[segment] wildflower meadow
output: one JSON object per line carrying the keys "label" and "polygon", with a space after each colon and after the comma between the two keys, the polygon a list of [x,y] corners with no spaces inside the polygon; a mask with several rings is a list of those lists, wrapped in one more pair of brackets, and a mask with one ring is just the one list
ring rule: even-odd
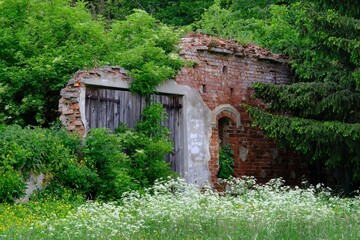
{"label": "wildflower meadow", "polygon": [[99,202],[68,203],[48,201],[46,203],[4,204],[0,206],[0,239],[360,239],[360,197],[340,198],[332,196],[330,190],[320,185],[304,189],[296,187],[292,188],[285,186],[281,179],[275,179],[263,185],[257,184],[254,178],[248,177],[240,179],[227,180],[227,190],[221,194],[205,187],[201,189],[188,184],[182,179],[172,179],[156,182],[154,186],[141,193],[136,191],[125,193],[121,200],[109,203]]}

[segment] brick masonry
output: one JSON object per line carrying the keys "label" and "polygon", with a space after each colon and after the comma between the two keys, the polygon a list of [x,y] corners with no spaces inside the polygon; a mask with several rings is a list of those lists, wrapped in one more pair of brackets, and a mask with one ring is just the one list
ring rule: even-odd
{"label": "brick masonry", "polygon": [[78,71],[74,76],[68,83],[65,88],[62,89],[60,93],[61,97],[59,101],[60,122],[66,127],[68,131],[78,133],[84,135],[87,129],[85,119],[85,113],[81,111],[80,104],[85,104],[85,92],[86,87],[84,82],[88,79],[92,79],[93,78],[98,79],[99,83],[103,79],[107,80],[112,79],[120,80],[125,82],[129,82],[130,78],[127,74],[126,70],[120,67],[100,67],[102,68],[95,69],[88,71]]}
{"label": "brick masonry", "polygon": [[[210,145],[210,153],[211,157],[208,165],[211,177],[211,182],[216,185],[219,168],[218,161],[220,140],[219,135],[219,120],[225,118],[230,121],[230,125],[222,135],[227,135],[226,141],[231,145],[234,152],[235,176],[239,177],[244,175],[255,176],[261,183],[276,177],[283,177],[288,184],[299,184],[302,178],[307,176],[307,167],[302,159],[293,153],[280,150],[273,141],[265,137],[260,129],[251,127],[251,120],[242,104],[248,104],[263,107],[264,105],[261,101],[254,99],[252,85],[256,82],[283,84],[289,83],[291,78],[288,68],[288,59],[285,55],[274,54],[267,50],[252,44],[241,44],[231,41],[198,34],[191,34],[182,40],[180,54],[183,58],[192,62],[193,67],[184,68],[176,75],[176,81],[180,84],[188,85],[199,91],[203,100],[213,113],[218,106],[229,104],[237,110],[240,116],[236,116],[228,110],[216,111],[216,121],[213,126]],[[240,118],[240,126],[236,126],[237,119]]]}
{"label": "brick masonry", "polygon": [[[265,105],[261,101],[254,99],[252,85],[256,82],[263,82],[281,84],[286,84],[290,82],[291,76],[288,69],[288,58],[282,55],[274,54],[267,50],[252,44],[241,44],[228,40],[193,33],[182,39],[180,46],[180,56],[190,63],[191,67],[184,67],[175,78],[176,84],[188,86],[197,91],[212,114],[212,126],[210,139],[204,139],[204,142],[209,141],[210,158],[207,163],[211,183],[216,187],[218,182],[217,175],[219,168],[218,160],[221,141],[230,144],[234,153],[235,176],[239,177],[245,175],[254,176],[261,182],[265,182],[272,178],[283,177],[288,184],[299,184],[302,179],[308,175],[306,163],[294,153],[280,150],[273,141],[265,137],[260,129],[251,127],[251,119],[242,104],[248,104],[262,107]],[[101,67],[103,68],[77,72],[75,76],[61,92],[61,98],[59,102],[60,119],[69,131],[85,134],[87,129],[84,114],[79,106],[84,99],[85,80],[92,78],[101,80],[105,79],[120,80],[124,82],[131,81],[124,69],[117,67]],[[228,124],[222,125],[225,121]]]}

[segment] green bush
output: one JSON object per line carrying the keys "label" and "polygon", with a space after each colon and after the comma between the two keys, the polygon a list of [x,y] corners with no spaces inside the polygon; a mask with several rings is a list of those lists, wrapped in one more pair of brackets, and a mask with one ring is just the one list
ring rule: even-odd
{"label": "green bush", "polygon": [[141,121],[139,121],[136,125],[136,131],[140,133],[142,133],[146,136],[156,139],[162,139],[165,141],[170,141],[169,137],[170,133],[169,129],[163,126],[162,124],[167,120],[167,116],[161,103],[153,103],[145,108],[144,108],[143,112],[141,116]]}
{"label": "green bush", "polygon": [[173,175],[169,165],[164,159],[165,155],[171,152],[172,146],[169,136],[169,130],[161,125],[166,118],[162,104],[154,104],[145,108],[142,117],[142,121],[138,123],[136,131],[121,125],[116,134],[111,134],[109,129],[91,129],[88,135],[82,140],[80,136],[66,132],[63,128],[55,127],[50,129],[34,128],[22,128],[16,125],[10,126],[0,125],[0,175],[1,191],[0,196],[2,200],[11,202],[23,194],[25,189],[23,179],[27,179],[31,173],[42,173],[46,174],[44,189],[38,192],[39,196],[47,193],[57,198],[62,198],[70,192],[88,199],[115,200],[120,198],[125,191],[136,190],[151,186],[156,179]]}
{"label": "green bush", "polygon": [[93,183],[91,191],[92,197],[96,198],[100,198],[108,200],[114,200],[120,198],[123,192],[138,188],[137,186],[132,180],[132,178],[128,172],[130,167],[128,156],[123,152],[123,148],[117,134],[110,134],[109,129],[92,129],[86,137],[84,150],[85,156],[85,165],[97,175],[97,177]]}
{"label": "green bush", "polygon": [[152,185],[156,179],[166,177],[174,174],[171,170],[168,162],[166,162],[164,158],[166,154],[170,153],[172,149],[172,145],[170,141],[164,140],[158,139],[158,140],[151,138],[142,133],[137,132],[133,131],[128,131],[117,136],[121,139],[121,143],[124,147],[124,150],[129,157],[130,161],[130,165],[129,172],[138,185],[142,187],[148,187]]}
{"label": "green bush", "polygon": [[220,149],[219,156],[219,167],[218,178],[225,179],[227,179],[233,176],[234,172],[234,154],[231,148],[231,146],[232,145],[228,144],[224,146],[223,145]]}
{"label": "green bush", "polygon": [[174,53],[181,32],[162,24],[145,12],[139,10],[128,16],[125,20],[115,21],[105,30],[104,22],[100,19],[94,20],[83,2],[72,4],[67,0],[40,1],[36,0],[9,0],[0,2],[0,72],[0,123],[27,125],[49,126],[57,117],[58,96],[61,89],[76,71],[104,65],[118,65],[127,69],[133,80],[131,87],[132,91],[141,94],[150,94],[158,84],[165,80],[172,78],[181,67],[182,61]]}
{"label": "green bush", "polygon": [[81,144],[80,137],[66,132],[62,129],[44,129],[36,127],[32,128],[28,127],[25,128],[15,125],[8,126],[4,125],[0,125],[0,152],[1,186],[1,199],[11,202],[24,194],[25,186],[24,179],[28,179],[31,173],[37,174],[42,173],[47,174],[49,179],[53,174],[53,172],[64,168],[68,163],[69,159],[77,158],[76,152],[78,152]]}
{"label": "green bush", "polygon": [[21,174],[14,170],[10,168],[6,169],[4,167],[0,167],[0,203],[9,202],[7,203],[12,203],[17,199],[21,197],[26,194],[25,193],[26,185],[23,180]]}
{"label": "green bush", "polygon": [[[170,131],[161,124],[167,119],[162,104],[156,103],[145,108],[141,117],[141,121],[137,123],[136,129],[130,129],[121,123],[115,134],[111,134],[109,129],[96,128],[90,130],[88,135],[84,138],[84,144],[81,149],[74,148],[72,151],[79,151],[78,158],[68,159],[63,161],[60,168],[54,171],[51,183],[48,187],[48,191],[60,196],[63,194],[63,189],[69,189],[75,193],[81,194],[88,199],[115,200],[120,199],[123,193],[130,190],[138,190],[149,187],[159,178],[163,178],[176,174],[170,170],[169,163],[165,161],[164,156],[172,151],[172,144],[169,137]],[[71,143],[70,137],[65,137],[66,141]]]}
{"label": "green bush", "polygon": [[[71,135],[59,130],[44,129],[36,127],[32,128],[29,127],[25,128],[15,125],[10,126],[0,125],[0,146],[0,167],[12,168],[16,171],[21,172],[24,178],[28,178],[31,172],[36,174],[41,172],[46,173],[54,169],[59,168],[65,159],[69,159],[72,157],[74,149],[69,149],[70,142],[75,146],[81,143],[74,144],[76,143],[75,137],[70,137]],[[80,137],[76,139],[80,142]],[[65,133],[68,137],[65,137]]]}
{"label": "green bush", "polygon": [[0,77],[0,121],[6,123],[14,123],[22,125],[47,125],[57,117],[56,109],[57,109],[59,92],[72,74],[80,69],[93,66],[100,62],[99,58],[104,55],[105,45],[104,29],[102,21],[94,21],[87,11],[84,3],[77,3],[74,7],[70,5],[68,0],[39,1],[35,0],[9,0],[0,2],[0,68],[2,73]]}

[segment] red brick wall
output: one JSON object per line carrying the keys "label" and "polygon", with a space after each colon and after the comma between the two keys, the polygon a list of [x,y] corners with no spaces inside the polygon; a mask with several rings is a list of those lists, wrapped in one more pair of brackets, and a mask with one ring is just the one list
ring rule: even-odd
{"label": "red brick wall", "polygon": [[[213,113],[216,120],[212,130],[209,149],[211,158],[208,164],[212,184],[217,185],[217,174],[219,170],[218,158],[219,154],[219,120],[224,117],[230,120],[230,125],[226,131],[227,141],[231,145],[234,152],[235,176],[239,177],[244,175],[255,176],[259,181],[264,182],[275,177],[282,177],[290,184],[298,184],[304,175],[307,176],[307,168],[304,161],[293,153],[280,151],[273,141],[265,137],[261,130],[251,127],[251,119],[241,104],[263,105],[260,101],[253,98],[252,84],[256,82],[270,82],[280,84],[285,84],[289,82],[291,77],[288,70],[287,59],[284,55],[273,54],[265,49],[250,44],[242,45],[231,41],[200,35],[193,34],[183,39],[180,45],[181,49],[180,54],[184,59],[192,61],[194,67],[186,67],[181,70],[176,77],[177,83],[190,86],[199,92],[204,102]],[[62,97],[59,103],[59,110],[62,114],[60,118],[68,130],[84,134],[86,130],[81,114],[79,105],[80,101],[80,89],[85,87],[83,80],[95,75],[99,80],[108,78],[129,81],[129,77],[119,68],[105,67],[91,71],[78,72],[75,76],[61,92]],[[218,111],[219,106],[230,104],[239,113],[235,113],[230,110]],[[240,126],[237,124],[240,117]]]}
{"label": "red brick wall", "polygon": [[263,105],[260,101],[253,98],[252,84],[256,82],[268,82],[280,84],[288,83],[291,77],[288,70],[287,59],[281,55],[273,54],[267,50],[253,45],[241,45],[231,41],[200,35],[193,34],[182,40],[180,56],[193,63],[193,67],[184,68],[178,73],[176,80],[179,84],[188,85],[198,90],[207,106],[212,111],[217,107],[224,104],[231,104],[240,114],[241,127],[236,127],[236,116],[226,111],[219,113],[216,117],[216,125],[213,126],[210,147],[211,158],[209,165],[212,183],[216,185],[217,181],[219,146],[219,131],[218,120],[225,116],[232,121],[229,132],[229,140],[235,155],[235,176],[239,177],[245,175],[255,176],[259,181],[264,182],[275,177],[282,177],[290,184],[298,184],[302,177],[307,174],[307,169],[299,157],[292,153],[280,151],[272,140],[266,138],[261,130],[251,127],[251,119],[241,104]]}

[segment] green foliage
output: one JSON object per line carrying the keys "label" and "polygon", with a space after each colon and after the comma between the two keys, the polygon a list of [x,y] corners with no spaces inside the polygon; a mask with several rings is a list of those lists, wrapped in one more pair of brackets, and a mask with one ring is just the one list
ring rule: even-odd
{"label": "green foliage", "polygon": [[216,0],[214,4],[205,11],[200,21],[194,24],[196,28],[200,31],[205,33],[228,38],[235,39],[241,42],[256,42],[253,31],[254,27],[256,26],[257,20],[253,19],[248,20],[246,19],[242,19],[238,13],[222,7],[220,1]]}
{"label": "green foliage", "polygon": [[[17,198],[23,195],[26,187],[24,180],[28,179],[31,173],[39,174],[40,173],[51,174],[51,172],[62,168],[65,161],[73,156],[74,151],[80,144],[80,138],[68,134],[63,130],[32,128],[22,128],[16,125],[10,126],[0,125],[0,186],[0,201],[12,202]],[[70,144],[73,150],[70,149]]]}
{"label": "green foliage", "polygon": [[231,148],[231,145],[229,144],[226,145],[221,147],[219,153],[219,171],[217,177],[223,179],[227,179],[233,176],[234,172],[234,154]]}
{"label": "green foliage", "polygon": [[[359,48],[360,24],[359,11],[356,3],[352,1],[345,1],[344,5],[335,1],[261,1],[244,0],[240,1],[218,1],[204,13],[202,20],[198,24],[199,30],[247,42],[255,42],[274,51],[288,54],[291,58],[290,65],[294,74],[293,84],[285,85],[279,85],[259,83],[254,85],[255,96],[265,101],[269,105],[268,111],[274,114],[285,113],[292,115],[287,117],[273,115],[250,108],[251,116],[255,118],[255,124],[263,129],[272,137],[321,164],[325,163],[328,167],[345,169],[350,178],[359,179],[360,173],[359,156],[355,148],[360,144],[358,136],[360,117],[360,91],[359,83],[360,53]],[[347,185],[352,185],[350,180]]]}
{"label": "green foliage", "polygon": [[129,71],[132,78],[131,91],[143,95],[147,95],[153,93],[154,89],[163,81],[173,77],[182,65],[182,60],[173,54],[181,32],[168,27],[159,23],[145,12],[137,9],[134,14],[127,16],[126,20],[114,22],[112,26],[112,31],[109,36],[111,42],[110,51],[107,59],[120,65]]}
{"label": "green foliage", "polygon": [[104,31],[103,24],[99,21],[93,21],[87,12],[84,4],[80,3],[73,7],[69,6],[69,1],[63,0],[45,1],[23,0],[1,1],[0,8],[0,68],[2,72],[0,79],[1,90],[0,95],[0,117],[2,122],[23,124],[44,125],[55,119],[59,90],[64,86],[70,75],[80,69],[92,66],[99,63],[99,59],[104,53]]}
{"label": "green foliage", "polygon": [[[16,125],[10,126],[0,125],[0,150],[0,167],[11,168],[21,173],[26,179],[30,174],[31,172],[36,174],[42,172],[46,173],[53,169],[57,169],[61,166],[63,159],[67,159],[71,158],[72,154],[71,150],[64,144],[65,138],[61,138],[55,134],[57,133],[49,129],[33,128],[22,128]],[[66,136],[62,133],[61,137]]]}
{"label": "green foliage", "polygon": [[23,196],[25,193],[26,186],[20,173],[8,167],[6,168],[2,166],[0,166],[0,203],[8,202],[6,203],[12,203],[17,199]]}
{"label": "green foliage", "polygon": [[161,125],[166,118],[162,104],[154,104],[145,108],[142,118],[137,127],[137,131],[121,126],[118,133],[112,135],[108,129],[92,129],[82,142],[80,135],[68,133],[65,129],[54,126],[50,129],[32,128],[28,127],[22,128],[16,125],[10,126],[0,125],[0,175],[0,202],[11,202],[24,194],[25,186],[24,180],[28,179],[31,173],[44,173],[46,177],[44,183],[44,189],[37,193],[37,200],[41,199],[47,194],[59,199],[69,198],[69,194],[75,196],[81,196],[86,199],[111,200],[119,200],[124,192],[149,187],[159,178],[174,175],[168,163],[164,160],[164,156],[172,151],[172,144],[169,137],[169,130]]}
{"label": "green foliage", "polygon": [[173,175],[168,163],[164,161],[164,156],[172,150],[172,145],[169,138],[169,130],[161,125],[166,118],[162,104],[154,104],[145,108],[142,117],[142,121],[138,123],[136,132],[121,125],[121,132],[111,135],[108,129],[92,129],[82,143],[80,136],[68,133],[64,129],[54,126],[50,129],[32,128],[22,128],[16,125],[10,126],[0,125],[0,175],[0,201],[11,202],[24,194],[25,186],[23,179],[27,179],[31,173],[45,173],[46,177],[44,189],[36,195],[41,196],[48,194],[58,198],[64,198],[70,191],[74,196],[81,195],[89,199],[115,200],[120,198],[125,191],[148,187],[154,183],[156,179]]}
{"label": "green foliage", "polygon": [[60,168],[54,169],[47,174],[48,184],[36,195],[40,196],[47,194],[63,200],[70,193],[75,196],[79,195],[87,199],[110,200],[108,201],[119,199],[123,192],[135,189],[137,189],[137,185],[132,182],[131,176],[127,173],[129,168],[128,157],[123,153],[119,140],[116,135],[110,134],[108,129],[92,129],[84,140],[85,144],[75,151],[77,154],[63,160]]}
{"label": "green foliage", "polygon": [[279,115],[272,115],[256,108],[248,107],[248,110],[255,119],[254,124],[263,126],[264,131],[272,137],[277,139],[285,145],[290,146],[299,152],[303,154],[312,156],[313,160],[317,160],[326,159],[326,164],[330,166],[349,165],[353,167],[355,172],[359,168],[360,158],[358,148],[360,140],[360,124],[347,124],[337,121],[320,121],[309,119]]}
{"label": "green foliage", "polygon": [[161,103],[154,103],[145,108],[141,116],[141,121],[136,124],[136,131],[154,139],[158,140],[162,139],[163,140],[169,140],[169,137],[170,133],[169,129],[165,127],[162,125],[167,119],[166,113],[164,110],[164,108]]}
{"label": "green foliage", "polygon": [[254,88],[256,97],[261,97],[266,102],[270,104],[268,109],[285,112],[290,111],[297,116],[305,118],[310,118],[316,120],[325,120],[329,121],[334,120],[346,123],[355,123],[359,121],[360,117],[360,92],[355,91],[331,82],[325,84],[320,82],[299,82],[288,85],[278,85],[255,83]]}
{"label": "green foliage", "polygon": [[214,4],[203,13],[201,20],[194,24],[198,31],[206,33],[233,39],[245,43],[256,43],[269,48],[276,52],[284,51],[285,48],[299,44],[298,32],[294,30],[293,23],[294,20],[293,11],[289,10],[288,4],[293,1],[290,0],[286,1],[268,0],[256,1],[251,0],[231,1],[227,1],[216,0]]}
{"label": "green foliage", "polygon": [[174,54],[176,45],[181,32],[161,24],[145,12],[138,10],[121,21],[115,21],[105,29],[105,23],[100,19],[94,20],[82,1],[71,5],[69,0],[38,1],[34,0],[10,0],[0,2],[0,69],[2,73],[0,77],[0,123],[15,123],[21,125],[34,125],[49,126],[57,117],[58,94],[73,73],[79,70],[92,68],[101,65],[119,65],[128,69],[133,80],[132,91],[141,94],[150,94],[159,83],[173,77],[182,64],[181,60]]}
{"label": "green foliage", "polygon": [[109,20],[120,19],[124,19],[124,17],[131,14],[136,9],[141,9],[147,12],[164,23],[181,26],[190,24],[201,17],[202,12],[212,4],[214,0],[165,0],[161,1],[157,0],[138,0],[134,1],[114,0],[110,1],[96,0],[87,0],[86,2],[94,17],[98,16],[100,14]]}
{"label": "green foliage", "polygon": [[121,135],[121,140],[125,151],[131,159],[131,174],[142,187],[149,187],[154,183],[156,179],[163,178],[174,175],[170,168],[169,163],[165,161],[164,157],[171,152],[173,148],[172,143],[169,137],[170,132],[167,128],[161,125],[165,121],[166,117],[163,106],[159,103],[155,103],[145,108],[141,116],[141,121],[136,124],[136,132],[132,131],[128,131]]}
{"label": "green foliage", "polygon": [[135,131],[122,125],[117,129],[115,134],[111,134],[109,129],[91,129],[89,133],[84,140],[84,146],[80,150],[77,158],[71,158],[63,160],[62,167],[53,172],[52,180],[46,191],[54,195],[63,196],[64,190],[68,189],[73,192],[84,196],[88,199],[97,199],[111,201],[120,199],[123,193],[132,190],[137,190],[149,187],[159,178],[164,178],[175,174],[170,169],[169,163],[164,160],[164,156],[172,151],[172,144],[169,138],[169,130],[161,125],[166,116],[163,108],[161,104],[154,104],[145,108],[142,116],[142,120],[138,123]]}
{"label": "green foliage", "polygon": [[[90,175],[89,174],[92,185],[89,193],[93,199],[94,198],[112,200],[119,199],[124,191],[128,191],[132,189],[136,189],[137,187],[129,173],[130,163],[127,155],[123,153],[123,148],[118,135],[110,134],[108,129],[92,129],[85,139],[86,144],[84,149],[85,157],[84,161],[87,168],[96,174],[96,178]],[[82,182],[84,186],[88,182],[87,178],[82,178]]]}
{"label": "green foliage", "polygon": [[142,187],[149,187],[154,183],[156,179],[166,177],[174,174],[170,169],[169,163],[165,161],[165,155],[171,152],[172,148],[172,144],[167,140],[157,139],[149,137],[142,133],[137,133],[132,131],[128,131],[120,136],[125,151],[130,159],[130,166],[129,171],[131,175],[134,179],[137,184]]}

